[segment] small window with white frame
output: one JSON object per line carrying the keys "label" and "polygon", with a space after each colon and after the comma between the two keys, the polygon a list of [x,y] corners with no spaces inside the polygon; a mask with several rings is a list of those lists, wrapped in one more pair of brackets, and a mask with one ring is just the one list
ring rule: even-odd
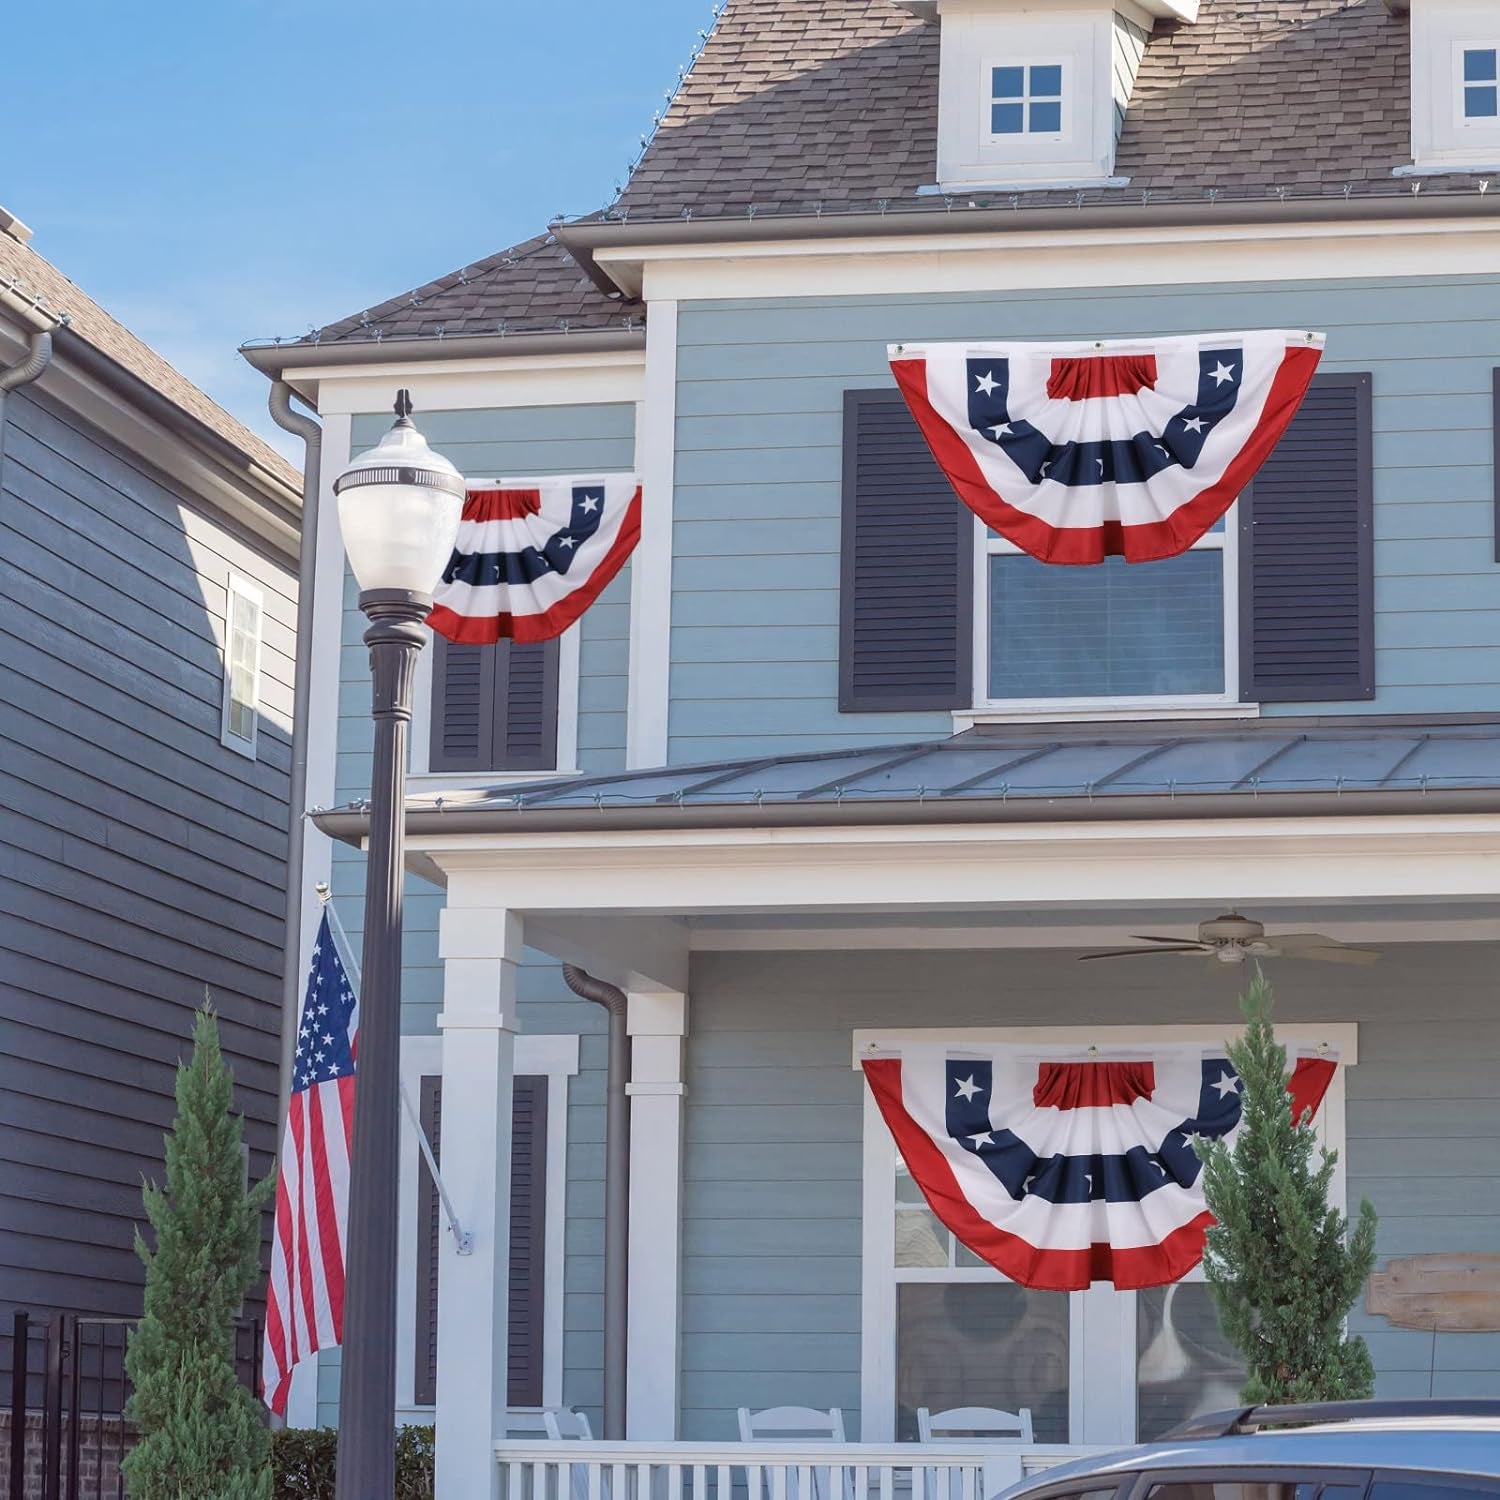
{"label": "small window with white frame", "polygon": [[1065,121],[1064,64],[1059,60],[987,63],[988,91],[988,132],[996,138],[1019,136],[1058,138],[1063,134]]}
{"label": "small window with white frame", "polygon": [[1043,565],[979,523],[976,597],[985,603],[976,613],[976,703],[981,711],[1036,712],[1219,708],[1238,702],[1237,513],[1233,510],[1180,556],[1151,563],[1128,563],[1117,557],[1091,568]]}
{"label": "small window with white frame", "polygon": [[254,760],[257,752],[264,604],[264,595],[260,588],[237,575],[231,575],[228,583],[225,625],[223,691],[221,721],[221,744]]}
{"label": "small window with white frame", "polygon": [[1463,43],[1458,48],[1457,110],[1461,121],[1467,125],[1493,128],[1500,123],[1500,42],[1487,43]]}

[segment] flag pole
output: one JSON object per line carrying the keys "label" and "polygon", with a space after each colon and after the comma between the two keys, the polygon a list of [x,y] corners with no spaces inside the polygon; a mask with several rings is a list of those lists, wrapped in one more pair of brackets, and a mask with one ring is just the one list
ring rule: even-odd
{"label": "flag pole", "polygon": [[[417,1139],[420,1150],[438,1194],[455,1241],[456,1254],[471,1255],[473,1248],[473,1235],[462,1228],[441,1175],[430,1143],[410,1096],[404,1078],[399,1083],[400,1097]],[[353,957],[350,943],[332,900],[331,890],[327,882],[319,882],[315,889],[319,900],[329,920],[330,928],[342,962],[353,983],[357,995],[359,990],[359,968]]]}

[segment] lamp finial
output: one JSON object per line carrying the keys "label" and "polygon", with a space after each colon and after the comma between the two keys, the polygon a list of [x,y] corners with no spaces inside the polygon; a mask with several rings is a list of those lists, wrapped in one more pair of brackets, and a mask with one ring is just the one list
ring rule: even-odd
{"label": "lamp finial", "polygon": [[412,425],[410,421],[413,405],[409,390],[404,387],[398,390],[394,404],[394,410],[398,420],[398,425]]}

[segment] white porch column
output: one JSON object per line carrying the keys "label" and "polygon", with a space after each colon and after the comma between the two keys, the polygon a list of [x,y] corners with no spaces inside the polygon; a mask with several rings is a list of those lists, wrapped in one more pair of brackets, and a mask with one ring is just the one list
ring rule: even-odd
{"label": "white porch column", "polygon": [[631,1134],[627,1435],[630,1440],[673,1441],[678,1435],[681,1321],[680,1290],[684,1104],[684,1054],[688,1015],[688,995],[677,990],[629,990],[627,1024],[632,1039]]}
{"label": "white porch column", "polygon": [[442,1106],[441,1171],[463,1229],[472,1235],[472,1253],[459,1256],[451,1234],[443,1233],[440,1253],[437,1315],[436,1494],[439,1500],[481,1500],[498,1495],[499,1475],[493,1444],[502,1432],[507,1401],[510,1172],[517,971],[523,948],[523,923],[514,912],[462,906],[459,880],[450,881],[449,905],[441,917],[440,951],[445,963],[443,1009],[437,1021],[442,1035]]}

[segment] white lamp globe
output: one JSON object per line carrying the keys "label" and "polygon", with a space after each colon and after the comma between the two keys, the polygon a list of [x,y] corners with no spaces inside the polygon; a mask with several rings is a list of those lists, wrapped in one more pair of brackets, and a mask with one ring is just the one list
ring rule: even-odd
{"label": "white lamp globe", "polygon": [[451,556],[462,512],[466,481],[450,461],[432,450],[412,422],[410,395],[403,389],[396,400],[397,421],[376,446],[357,456],[334,483],[343,540],[353,573],[362,591],[400,591],[431,597]]}

